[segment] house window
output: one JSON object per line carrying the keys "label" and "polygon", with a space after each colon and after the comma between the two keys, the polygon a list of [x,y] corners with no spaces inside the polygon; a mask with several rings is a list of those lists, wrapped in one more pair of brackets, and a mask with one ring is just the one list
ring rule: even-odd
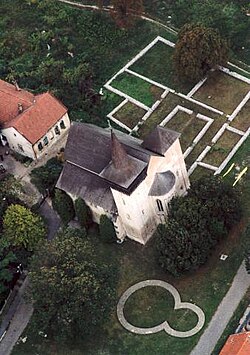
{"label": "house window", "polygon": [[21,144],[18,144],[18,149],[22,152],[24,152],[24,150]]}
{"label": "house window", "polygon": [[16,134],[14,133],[15,138],[16,136]]}
{"label": "house window", "polygon": [[43,146],[41,142],[38,144],[38,149],[40,152],[43,148]]}
{"label": "house window", "polygon": [[43,140],[44,144],[44,145],[48,145],[48,139],[46,135]]}
{"label": "house window", "polygon": [[60,135],[60,131],[57,125],[56,124],[54,131],[55,129],[55,134],[58,135]]}
{"label": "house window", "polygon": [[160,212],[164,212],[163,205],[161,200],[157,199],[156,201],[158,210]]}
{"label": "house window", "polygon": [[67,128],[66,127],[65,124],[63,120],[61,120],[60,124],[60,128],[63,129]]}

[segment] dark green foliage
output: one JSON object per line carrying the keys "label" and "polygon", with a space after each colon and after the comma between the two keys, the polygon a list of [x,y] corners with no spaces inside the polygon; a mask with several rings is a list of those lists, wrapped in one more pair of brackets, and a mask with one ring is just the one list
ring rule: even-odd
{"label": "dark green foliage", "polygon": [[247,226],[249,227],[247,227],[245,232],[247,239],[247,241],[245,249],[245,266],[248,273],[249,275],[250,273],[250,225]]}
{"label": "dark green foliage", "polygon": [[56,189],[54,198],[52,200],[53,207],[57,212],[62,220],[63,224],[67,225],[74,217],[75,216],[74,205],[72,200],[69,195],[58,189]]}
{"label": "dark green foliage", "polygon": [[[71,117],[77,117],[77,120],[102,124],[106,123],[105,103],[100,99],[99,90],[106,80],[112,76],[129,58],[137,52],[137,48],[146,44],[155,35],[149,25],[141,21],[137,22],[135,27],[126,31],[118,29],[116,25],[108,14],[95,11],[88,11],[80,10],[56,1],[32,1],[14,0],[10,2],[1,2],[0,40],[0,77],[11,81],[14,77],[21,87],[38,93],[49,90],[69,108],[72,113]],[[15,11],[18,7],[18,17]]]}
{"label": "dark green foliage", "polygon": [[242,215],[242,207],[238,196],[239,192],[223,181],[219,177],[208,176],[194,182],[186,197],[176,197],[171,201],[169,214],[167,224],[159,226],[158,231],[157,249],[159,262],[163,269],[177,276],[188,270],[192,270],[205,263],[213,247],[223,238],[227,236],[231,228],[238,223]]}
{"label": "dark green foliage", "polygon": [[31,181],[37,188],[40,193],[45,194],[46,194],[47,191],[51,192],[53,190],[62,169],[62,163],[56,158],[52,158],[43,166],[33,169],[31,173]]}
{"label": "dark green foliage", "polygon": [[99,224],[100,231],[100,235],[101,239],[105,242],[113,242],[117,239],[113,223],[112,222],[106,215],[102,215],[100,219],[100,226]]}
{"label": "dark green foliage", "polygon": [[209,70],[219,65],[223,65],[227,62],[228,50],[226,43],[219,35],[217,31],[198,24],[199,25],[185,25],[180,31],[178,35],[178,40],[176,44],[173,58],[175,70],[180,81],[185,81],[190,82],[202,79]]}
{"label": "dark green foliage", "polygon": [[127,28],[131,27],[134,23],[136,19],[135,15],[133,14],[140,15],[143,13],[144,6],[143,8],[143,0],[111,0],[112,12],[112,16],[114,19],[118,27],[123,28]]}
{"label": "dark green foliage", "polygon": [[231,1],[223,0],[219,2],[215,0],[194,0],[192,1],[178,0],[173,2],[172,9],[172,21],[179,28],[188,23],[193,23],[195,24],[200,23],[207,27],[211,27],[218,30],[221,36],[229,41],[231,45],[235,50],[242,46],[247,46],[250,28],[249,27],[249,19],[246,15],[245,5],[237,1]]}
{"label": "dark green foliage", "polygon": [[80,198],[78,198],[75,202],[75,213],[79,223],[80,223],[81,227],[88,229],[91,224],[93,223],[92,218],[91,212],[90,208],[86,205],[85,201]]}
{"label": "dark green foliage", "polygon": [[3,236],[0,236],[0,294],[1,294],[8,289],[8,283],[12,280],[13,276],[13,274],[9,268],[10,263],[16,261],[16,257],[14,253],[10,250],[9,245],[4,239]]}
{"label": "dark green foliage", "polygon": [[31,288],[34,300],[34,321],[36,328],[60,338],[75,338],[95,333],[98,327],[106,321],[116,301],[116,294],[115,290],[117,279],[117,271],[104,263],[97,260],[93,248],[89,241],[83,238],[81,230],[67,229],[60,232],[52,241],[41,244],[40,248],[34,256],[32,261],[30,274],[32,286]]}

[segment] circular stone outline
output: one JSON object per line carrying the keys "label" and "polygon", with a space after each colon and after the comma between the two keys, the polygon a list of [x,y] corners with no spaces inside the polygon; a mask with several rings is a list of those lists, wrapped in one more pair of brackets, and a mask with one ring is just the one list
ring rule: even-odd
{"label": "circular stone outline", "polygon": [[[137,283],[126,290],[121,297],[117,305],[117,316],[119,321],[124,328],[133,333],[144,335],[152,334],[159,332],[163,330],[168,334],[175,337],[184,338],[189,337],[194,335],[200,331],[204,325],[205,321],[205,317],[204,313],[201,308],[191,303],[185,302],[181,302],[180,294],[172,285],[166,282],[159,280],[148,280]],[[130,296],[138,290],[149,286],[156,286],[161,287],[165,289],[170,292],[173,296],[175,301],[174,310],[181,309],[189,309],[195,313],[198,317],[198,321],[195,327],[190,330],[184,332],[182,331],[177,331],[170,326],[167,321],[165,321],[159,325],[152,327],[146,328],[136,327],[127,321],[124,314],[124,308],[125,304]]]}

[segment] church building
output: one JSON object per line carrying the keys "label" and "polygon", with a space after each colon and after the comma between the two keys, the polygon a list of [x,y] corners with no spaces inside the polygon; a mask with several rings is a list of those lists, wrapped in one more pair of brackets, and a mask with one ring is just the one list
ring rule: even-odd
{"label": "church building", "polygon": [[65,164],[56,186],[67,193],[73,199],[82,198],[91,209],[94,221],[98,223],[101,215],[105,214],[111,219],[114,225],[118,239],[123,240],[126,236],[144,245],[153,234],[158,224],[165,221],[168,213],[168,205],[173,196],[185,194],[190,184],[179,140],[179,133],[157,126],[143,141],[121,132],[102,128],[90,124],[72,123],[65,150]]}

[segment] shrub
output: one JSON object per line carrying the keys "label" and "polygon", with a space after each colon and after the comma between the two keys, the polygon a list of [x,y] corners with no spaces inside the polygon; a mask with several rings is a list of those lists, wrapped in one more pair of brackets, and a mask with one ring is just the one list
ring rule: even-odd
{"label": "shrub", "polygon": [[100,233],[101,239],[105,242],[109,243],[113,242],[117,239],[115,230],[112,222],[106,215],[102,215],[100,219],[100,224],[99,229],[100,227]]}
{"label": "shrub", "polygon": [[80,198],[78,198],[75,202],[75,213],[80,225],[85,228],[88,229],[91,224],[92,224],[92,219],[91,212],[90,208],[86,205],[85,201]]}
{"label": "shrub", "polygon": [[62,220],[63,224],[67,225],[74,217],[74,215],[75,215],[73,202],[69,195],[60,190],[56,189],[54,198],[52,200],[53,207],[57,212]]}
{"label": "shrub", "polygon": [[31,181],[37,188],[40,193],[45,194],[46,194],[46,190],[52,191],[54,187],[57,180],[58,179],[62,169],[62,164],[57,158],[53,158],[49,160],[48,161],[44,166],[33,169],[31,173]]}

